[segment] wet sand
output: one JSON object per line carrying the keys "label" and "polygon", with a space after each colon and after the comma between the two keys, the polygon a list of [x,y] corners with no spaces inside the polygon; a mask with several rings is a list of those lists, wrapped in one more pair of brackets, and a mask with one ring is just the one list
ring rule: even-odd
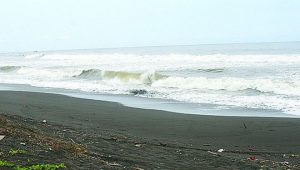
{"label": "wet sand", "polygon": [[[46,135],[65,142],[78,144],[86,147],[85,157],[71,157],[61,154],[61,159],[69,169],[96,169],[101,167],[105,169],[113,168],[122,169],[132,169],[136,168],[149,169],[255,169],[263,168],[290,169],[299,169],[300,159],[300,119],[292,118],[270,118],[238,117],[205,116],[184,114],[153,110],[130,108],[117,103],[75,98],[54,94],[23,92],[0,91],[0,110],[2,117],[19,126],[14,128],[24,127],[39,135]],[[0,141],[0,146],[16,146],[8,133],[8,137]],[[59,150],[50,151],[50,161],[52,152],[59,155]],[[217,150],[221,148],[226,150],[220,154]],[[46,125],[42,123],[42,119],[47,121]],[[0,156],[1,159],[13,159]],[[248,160],[255,155],[255,160]],[[22,140],[28,140],[21,136]],[[19,137],[15,135],[14,139]],[[26,149],[35,149],[31,147]],[[30,146],[34,146],[33,142]]]}

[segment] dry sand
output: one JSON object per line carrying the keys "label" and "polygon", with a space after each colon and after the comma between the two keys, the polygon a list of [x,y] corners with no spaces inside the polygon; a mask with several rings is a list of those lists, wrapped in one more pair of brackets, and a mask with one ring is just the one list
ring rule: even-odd
{"label": "dry sand", "polygon": [[[63,163],[70,169],[133,169],[137,168],[148,169],[266,169],[300,169],[300,119],[292,118],[274,118],[226,117],[191,115],[126,107],[117,103],[74,98],[62,95],[41,93],[2,91],[0,95],[0,105],[1,121],[0,132],[7,136],[0,143],[0,160],[10,161],[24,165],[51,163]],[[19,155],[15,157],[8,154],[11,148],[26,150],[28,154]],[[222,153],[217,152],[218,149],[225,149]],[[249,160],[253,155],[256,160]],[[25,146],[19,143],[26,142]],[[48,123],[42,123],[44,119]],[[33,160],[28,163],[27,159]]]}

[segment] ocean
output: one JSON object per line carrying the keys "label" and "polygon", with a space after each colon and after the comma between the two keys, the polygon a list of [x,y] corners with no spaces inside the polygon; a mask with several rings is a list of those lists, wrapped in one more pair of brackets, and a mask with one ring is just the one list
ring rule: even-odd
{"label": "ocean", "polygon": [[131,107],[164,110],[190,114],[226,116],[250,116],[273,117],[300,117],[300,42],[291,42],[287,43],[220,44],[184,46],[143,47],[79,50],[0,53],[0,90],[18,90],[44,92],[64,94],[77,97],[118,102]]}

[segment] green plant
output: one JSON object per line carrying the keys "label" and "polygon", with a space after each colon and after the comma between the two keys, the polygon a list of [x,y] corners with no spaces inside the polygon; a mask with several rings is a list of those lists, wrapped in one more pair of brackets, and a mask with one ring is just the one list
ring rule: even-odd
{"label": "green plant", "polygon": [[8,152],[12,155],[21,154],[27,154],[27,151],[18,149],[16,150],[17,149],[12,149]]}
{"label": "green plant", "polygon": [[52,170],[65,169],[66,167],[63,163],[59,164],[39,164],[26,167],[27,166],[18,166],[11,162],[4,161],[0,160],[0,170],[2,166],[3,167],[7,167],[17,170]]}
{"label": "green plant", "polygon": [[67,167],[62,163],[60,164],[45,164],[33,165],[29,167],[22,167],[18,166],[14,169],[19,170],[55,170],[60,169],[64,169]]}
{"label": "green plant", "polygon": [[13,167],[16,165],[13,163],[9,162],[0,160],[0,167]]}

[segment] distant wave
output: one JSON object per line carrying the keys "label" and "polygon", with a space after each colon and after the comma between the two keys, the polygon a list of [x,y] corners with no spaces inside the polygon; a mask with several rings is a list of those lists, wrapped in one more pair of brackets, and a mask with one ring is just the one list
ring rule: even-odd
{"label": "distant wave", "polygon": [[22,67],[20,66],[1,66],[0,68],[0,72],[10,72],[18,70]]}
{"label": "distant wave", "polygon": [[150,72],[138,73],[134,72],[116,71],[106,71],[95,69],[91,69],[87,70],[84,70],[78,75],[73,76],[73,77],[78,78],[90,79],[109,80],[116,79],[122,82],[135,82],[143,84],[147,84],[149,85],[153,83],[155,81],[157,81],[161,79],[167,78],[167,76],[160,74],[154,71]]}
{"label": "distant wave", "polygon": [[257,87],[253,88],[249,88],[238,90],[240,92],[250,95],[256,95],[265,94],[269,94],[273,95],[277,93],[273,93],[275,92],[271,90],[272,91],[266,91],[266,90],[264,91],[257,89]]}
{"label": "distant wave", "polygon": [[198,71],[205,72],[218,73],[222,72],[226,69],[222,68],[210,68],[206,69],[197,69]]}
{"label": "distant wave", "polygon": [[25,59],[31,59],[40,58],[46,55],[42,53],[33,53],[25,55]]}
{"label": "distant wave", "polygon": [[38,58],[42,60],[67,60],[86,61],[84,62],[91,61],[106,61],[108,60],[113,61],[120,60],[117,62],[130,61],[139,61],[143,58],[143,61],[164,62],[181,62],[181,64],[192,62],[207,63],[218,63],[220,62],[225,64],[234,63],[240,63],[238,64],[247,63],[257,63],[261,64],[280,63],[300,63],[300,55],[270,55],[256,54],[240,55],[218,54],[201,55],[183,54],[173,54],[151,55],[124,54],[115,53],[101,54],[48,54],[38,53],[36,54],[29,54],[24,58]]}

